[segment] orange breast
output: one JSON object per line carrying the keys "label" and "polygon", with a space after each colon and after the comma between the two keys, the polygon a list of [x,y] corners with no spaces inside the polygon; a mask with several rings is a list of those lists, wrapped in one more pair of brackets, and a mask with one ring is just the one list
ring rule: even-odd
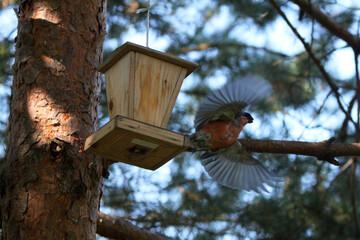
{"label": "orange breast", "polygon": [[242,125],[238,127],[234,126],[231,121],[219,121],[215,122],[211,122],[207,124],[206,124],[202,130],[206,133],[210,134],[211,136],[210,140],[212,147],[209,149],[224,148],[228,147],[230,146],[236,142],[240,133],[243,128],[243,125]]}

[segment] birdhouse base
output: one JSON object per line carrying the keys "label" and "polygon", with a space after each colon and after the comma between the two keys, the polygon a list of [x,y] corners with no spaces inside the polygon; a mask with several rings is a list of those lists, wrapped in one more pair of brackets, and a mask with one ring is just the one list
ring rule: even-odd
{"label": "birdhouse base", "polygon": [[87,138],[85,144],[85,151],[111,160],[117,162],[121,162],[147,169],[154,170],[158,168],[188,148],[188,137],[182,134],[174,132],[155,126],[118,115],[92,135]]}

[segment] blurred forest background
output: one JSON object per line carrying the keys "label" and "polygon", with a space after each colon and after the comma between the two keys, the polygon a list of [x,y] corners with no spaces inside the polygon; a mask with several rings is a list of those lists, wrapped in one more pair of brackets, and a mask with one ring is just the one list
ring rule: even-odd
{"label": "blurred forest background", "polygon": [[[171,53],[199,64],[199,68],[185,80],[168,128],[183,133],[192,133],[194,115],[202,97],[212,90],[241,75],[252,74],[261,75],[272,84],[274,91],[268,102],[249,110],[255,118],[255,122],[247,127],[239,137],[243,138],[312,141],[323,141],[335,136],[337,142],[360,142],[360,85],[357,62],[360,45],[359,35],[360,23],[360,5],[358,1],[314,0],[301,1],[215,0],[192,1],[188,0],[152,0],[150,20],[150,47]],[[359,213],[359,171],[356,158],[338,158],[342,166],[337,167],[310,157],[274,154],[255,154],[267,167],[284,178],[283,184],[267,193],[261,194],[237,191],[223,187],[209,178],[198,159],[198,154],[184,153],[154,172],[119,163],[111,166],[109,179],[104,181],[101,211],[130,220],[137,225],[176,239],[360,239]],[[147,1],[119,0],[108,0],[107,29],[108,33],[104,48],[104,58],[114,49],[127,41],[145,44],[146,12],[137,11],[147,6]],[[2,0],[1,5],[0,19],[12,18],[15,23],[2,26],[0,41],[0,158],[3,158],[7,132],[8,107],[12,77],[11,66],[13,62],[16,32],[15,1]],[[99,127],[108,121],[105,91],[103,91]]]}

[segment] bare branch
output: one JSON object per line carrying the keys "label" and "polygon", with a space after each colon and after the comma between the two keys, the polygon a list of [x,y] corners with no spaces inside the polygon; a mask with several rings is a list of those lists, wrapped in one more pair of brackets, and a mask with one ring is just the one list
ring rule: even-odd
{"label": "bare branch", "polygon": [[290,141],[268,140],[242,139],[239,139],[239,142],[248,150],[254,152],[268,153],[291,154],[304,155],[317,157],[319,160],[323,160],[328,161],[335,157],[344,156],[360,156],[360,143],[332,143],[332,140],[328,141],[320,142],[312,142]]}
{"label": "bare branch", "polygon": [[337,174],[331,181],[328,188],[327,188],[325,192],[321,197],[322,200],[321,201],[323,204],[322,204],[323,206],[327,198],[328,200],[328,195],[330,190],[334,184],[347,169],[353,164],[354,158],[349,158],[347,162],[341,166],[341,167],[338,173]]}
{"label": "bare branch", "polygon": [[[338,135],[339,137],[340,142],[344,142],[348,136],[347,132],[349,119],[348,116],[346,116],[341,127]],[[348,106],[348,111],[347,109],[348,115],[350,115],[354,105],[357,98],[358,93],[356,91],[355,95],[350,102]]]}
{"label": "bare branch", "polygon": [[314,54],[312,51],[310,46],[299,33],[296,29],[291,23],[285,14],[281,9],[279,5],[274,1],[276,0],[270,0],[270,2],[278,12],[280,16],[281,16],[291,29],[297,38],[300,40],[310,57],[318,68],[321,73],[323,76],[325,81],[327,82],[331,89],[334,93],[341,111],[348,117],[350,121],[354,124],[355,128],[356,128],[360,127],[354,121],[350,115],[345,109],[341,102],[340,97],[340,95],[338,91],[338,87],[334,82],[325,69],[322,65],[320,61]]}
{"label": "bare branch", "polygon": [[346,168],[348,168],[353,164],[354,158],[351,158],[342,166],[337,174],[330,184],[330,187],[341,175],[342,174],[348,169]]}
{"label": "bare branch", "polygon": [[[337,161],[333,159],[334,157],[347,156],[360,156],[360,143],[333,143],[334,139],[332,138],[328,140],[321,142],[288,141],[280,140],[254,139],[239,139],[238,141],[248,150],[252,152],[264,153],[283,154],[293,154],[311,156],[317,157],[320,160],[326,161],[331,163],[335,165],[340,165]],[[188,151],[193,152],[202,150],[195,150],[189,148]]]}
{"label": "bare branch", "polygon": [[98,213],[97,228],[97,234],[101,235],[101,236],[113,239],[124,240],[130,240],[134,239],[135,240],[139,239],[150,240],[164,240],[168,238],[153,233],[147,230],[138,227],[126,220],[112,216],[107,215],[101,212]]}
{"label": "bare branch", "polygon": [[360,39],[346,30],[344,27],[339,24],[335,22],[328,16],[315,7],[309,2],[311,1],[297,0],[289,0],[292,2],[296,4],[300,7],[302,11],[306,12],[307,14],[311,16],[325,28],[331,33],[336,36],[343,40],[349,45],[357,52],[359,52],[360,48]]}
{"label": "bare branch", "polygon": [[279,52],[263,47],[258,47],[236,42],[230,42],[228,43],[220,43],[222,44],[214,43],[202,43],[192,47],[185,47],[180,49],[181,53],[187,53],[195,51],[202,51],[207,50],[211,48],[215,48],[234,47],[240,47],[263,51],[269,53],[273,55],[276,55],[283,58],[287,58],[291,57],[283,53]]}
{"label": "bare branch", "polygon": [[[358,60],[359,54],[356,52],[354,52],[355,68],[356,87],[357,99],[358,105],[357,119],[357,123],[359,126],[360,122],[360,86],[359,69],[359,65]],[[357,127],[356,136],[356,141],[358,142],[360,139],[360,129],[358,128]]]}
{"label": "bare branch", "polygon": [[326,96],[318,110],[315,112],[311,120],[303,129],[298,139],[300,139],[304,133],[309,127],[314,120],[315,120],[317,116],[319,116],[329,96],[331,95],[332,91],[330,91]]}

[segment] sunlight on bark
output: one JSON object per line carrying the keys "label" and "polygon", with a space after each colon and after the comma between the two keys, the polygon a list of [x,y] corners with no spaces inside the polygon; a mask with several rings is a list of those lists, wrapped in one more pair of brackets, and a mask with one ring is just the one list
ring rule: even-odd
{"label": "sunlight on bark", "polygon": [[56,12],[51,10],[54,7],[49,6],[45,3],[47,2],[35,2],[33,8],[34,9],[36,9],[36,11],[32,11],[30,18],[37,19],[43,19],[55,24],[57,24],[62,20],[56,14]]}

